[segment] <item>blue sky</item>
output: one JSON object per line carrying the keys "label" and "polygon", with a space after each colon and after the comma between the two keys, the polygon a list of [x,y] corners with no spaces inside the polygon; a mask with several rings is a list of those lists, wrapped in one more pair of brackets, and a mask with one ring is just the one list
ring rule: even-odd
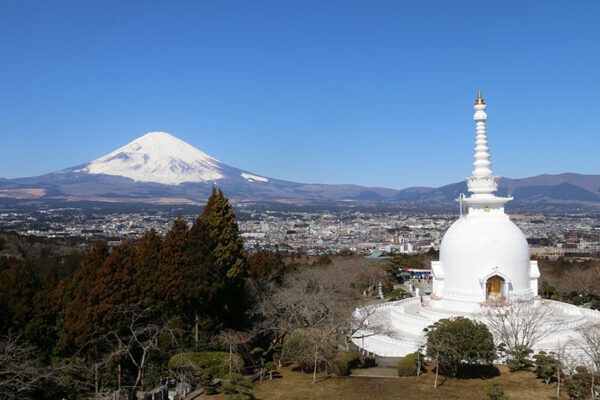
{"label": "blue sky", "polygon": [[600,173],[600,24],[600,2],[596,1],[292,1],[1,1],[0,6],[0,136],[0,177],[33,176],[85,163],[105,154],[150,131],[166,131],[230,165],[271,177],[300,182],[343,183],[400,188],[410,186],[437,186],[457,181],[470,174],[474,143],[473,102],[480,88],[488,105],[488,129],[494,173],[512,178],[558,172]]}

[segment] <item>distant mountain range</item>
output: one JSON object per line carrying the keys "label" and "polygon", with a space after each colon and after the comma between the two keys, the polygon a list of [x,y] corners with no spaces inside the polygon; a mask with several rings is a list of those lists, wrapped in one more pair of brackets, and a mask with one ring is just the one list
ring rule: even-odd
{"label": "distant mountain range", "polygon": [[[9,179],[0,179],[0,197],[25,201],[42,201],[47,200],[169,204],[197,204],[205,201],[214,183],[221,188],[229,198],[236,202],[282,202],[302,204],[313,202],[402,203],[436,205],[452,205],[460,193],[467,193],[466,182],[459,182],[436,188],[416,187],[399,190],[377,187],[365,187],[354,185],[337,185],[297,183],[260,176],[222,163],[190,145],[165,132],[151,132],[105,156],[86,164],[36,177]],[[582,206],[600,206],[600,175],[585,175],[570,173],[557,175],[543,175],[519,179],[502,178],[499,183],[498,195],[512,195],[515,199],[513,204],[532,207],[573,205]]]}

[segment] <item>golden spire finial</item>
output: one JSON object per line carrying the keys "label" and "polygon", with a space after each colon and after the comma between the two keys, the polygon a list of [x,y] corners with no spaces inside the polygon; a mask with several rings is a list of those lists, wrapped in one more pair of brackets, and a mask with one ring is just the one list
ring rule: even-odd
{"label": "golden spire finial", "polygon": [[478,91],[478,97],[475,104],[478,105],[483,105],[485,104],[483,99],[481,95],[481,91]]}

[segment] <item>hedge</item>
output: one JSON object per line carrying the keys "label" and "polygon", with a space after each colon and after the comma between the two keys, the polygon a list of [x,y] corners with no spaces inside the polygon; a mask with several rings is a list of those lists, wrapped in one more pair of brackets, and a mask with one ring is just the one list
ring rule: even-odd
{"label": "hedge", "polygon": [[339,351],[335,356],[331,362],[331,367],[333,373],[339,376],[346,376],[350,375],[351,369],[359,367],[361,362],[359,354],[349,351]]}
{"label": "hedge", "polygon": [[362,368],[367,368],[374,367],[376,364],[375,359],[371,357],[362,357],[355,352],[347,351],[339,351],[336,355],[331,362],[331,367],[333,373],[339,376],[347,376],[351,374],[351,369]]}
{"label": "hedge", "polygon": [[[397,367],[398,375],[401,376],[417,376],[417,364],[418,360],[417,357],[418,353],[416,352],[406,355],[405,357],[398,361]],[[421,355],[421,368],[423,369],[424,362],[423,355]]]}
{"label": "hedge", "polygon": [[[188,352],[186,353],[180,353],[175,355],[170,358],[168,365],[171,370],[187,369],[199,374],[205,370],[209,370],[215,378],[225,378],[229,373],[229,366],[230,354],[226,352]],[[232,359],[232,365],[233,371],[240,371],[243,366],[243,361],[238,355],[231,355]]]}

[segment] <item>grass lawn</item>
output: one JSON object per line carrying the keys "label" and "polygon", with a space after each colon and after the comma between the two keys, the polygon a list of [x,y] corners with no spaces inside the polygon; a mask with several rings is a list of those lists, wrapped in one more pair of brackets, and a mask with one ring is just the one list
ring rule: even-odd
{"label": "grass lawn", "polygon": [[448,379],[437,389],[433,389],[434,373],[429,372],[419,377],[407,377],[392,379],[353,377],[336,378],[319,375],[317,382],[312,384],[312,375],[293,371],[287,367],[281,371],[283,378],[263,381],[255,384],[253,393],[258,400],[299,400],[314,399],[337,400],[362,400],[375,399],[379,400],[394,399],[460,399],[477,400],[485,398],[485,391],[489,382],[496,381],[501,382],[504,386],[505,392],[511,400],[526,399],[555,399],[556,384],[545,385],[541,380],[536,379],[534,374],[530,371],[524,371],[512,373],[504,366],[499,366],[501,375],[490,379]]}

